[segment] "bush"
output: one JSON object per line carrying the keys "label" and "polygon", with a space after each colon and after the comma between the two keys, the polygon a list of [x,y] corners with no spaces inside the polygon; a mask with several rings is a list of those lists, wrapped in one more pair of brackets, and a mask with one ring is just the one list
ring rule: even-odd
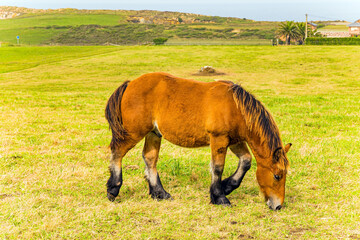
{"label": "bush", "polygon": [[307,38],[305,42],[306,45],[360,45],[360,38],[353,37],[341,38],[324,38],[310,37],[312,38]]}
{"label": "bush", "polygon": [[201,27],[199,28],[193,28],[193,30],[203,31],[207,29],[205,27]]}
{"label": "bush", "polygon": [[162,45],[169,39],[167,38],[156,38],[154,39],[153,40],[154,44],[157,45]]}

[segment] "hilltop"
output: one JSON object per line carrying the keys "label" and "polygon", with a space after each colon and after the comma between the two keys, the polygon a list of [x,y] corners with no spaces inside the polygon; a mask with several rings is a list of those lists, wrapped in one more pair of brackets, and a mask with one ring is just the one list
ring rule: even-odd
{"label": "hilltop", "polygon": [[262,40],[268,43],[274,36],[278,22],[259,22],[243,18],[220,17],[178,12],[144,10],[140,11],[130,10],[82,10],[69,8],[61,9],[36,9],[2,6],[0,10],[0,42],[16,43],[16,36],[20,36],[21,44],[36,45],[75,45],[138,44],[150,44],[154,38],[164,37],[176,42],[182,42],[195,41],[200,42],[223,41]]}

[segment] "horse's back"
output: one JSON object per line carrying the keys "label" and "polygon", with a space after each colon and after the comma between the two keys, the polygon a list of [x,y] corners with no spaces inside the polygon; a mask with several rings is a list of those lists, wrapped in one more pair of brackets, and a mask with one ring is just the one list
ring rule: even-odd
{"label": "horse's back", "polygon": [[204,146],[209,144],[209,133],[214,132],[220,133],[229,131],[232,123],[232,117],[235,105],[232,95],[229,91],[230,82],[215,82],[207,83],[175,77],[169,74],[163,73],[148,73],[130,82],[124,94],[122,102],[122,108],[124,127],[130,132],[138,132],[139,136],[143,135],[152,130],[156,127],[163,137],[173,143],[181,146],[190,147]]}

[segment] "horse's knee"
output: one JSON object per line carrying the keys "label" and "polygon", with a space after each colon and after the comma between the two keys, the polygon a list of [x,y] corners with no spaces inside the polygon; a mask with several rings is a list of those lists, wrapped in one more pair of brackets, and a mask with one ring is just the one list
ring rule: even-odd
{"label": "horse's knee", "polygon": [[251,163],[252,159],[251,160],[251,155],[247,154],[242,158],[241,164],[241,168],[244,172],[248,171],[251,167]]}
{"label": "horse's knee", "polygon": [[238,168],[235,173],[231,176],[223,180],[221,183],[222,188],[226,196],[227,195],[231,193],[231,192],[239,187],[246,173],[251,167],[251,156],[250,154],[246,154],[240,158],[240,162]]}

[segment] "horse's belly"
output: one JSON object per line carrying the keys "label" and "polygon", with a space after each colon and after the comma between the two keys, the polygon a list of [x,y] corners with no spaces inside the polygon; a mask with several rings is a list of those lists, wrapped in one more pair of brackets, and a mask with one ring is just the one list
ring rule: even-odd
{"label": "horse's belly", "polygon": [[209,137],[207,133],[200,128],[188,126],[178,127],[177,128],[173,126],[171,127],[163,126],[159,125],[159,131],[163,137],[165,139],[174,144],[184,147],[200,147],[209,145]]}
{"label": "horse's belly", "polygon": [[200,138],[191,136],[181,136],[169,134],[165,134],[167,135],[163,135],[164,139],[165,139],[174,144],[182,147],[186,147],[193,148],[197,147],[208,146],[209,144],[209,138],[206,136]]}

